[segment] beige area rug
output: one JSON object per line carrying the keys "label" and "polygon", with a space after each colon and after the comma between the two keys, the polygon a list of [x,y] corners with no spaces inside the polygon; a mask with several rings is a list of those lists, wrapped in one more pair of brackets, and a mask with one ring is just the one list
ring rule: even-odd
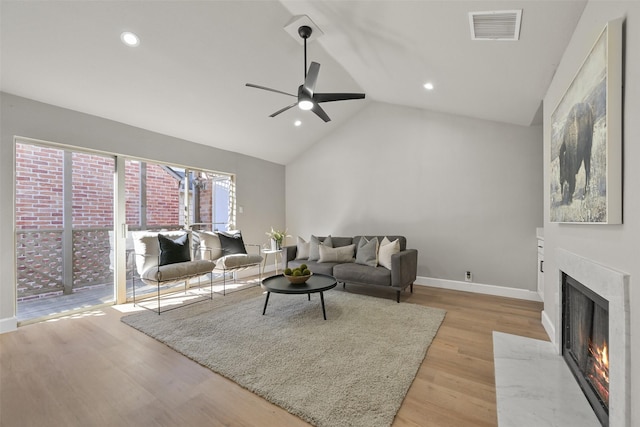
{"label": "beige area rug", "polygon": [[157,315],[148,310],[123,317],[123,322],[166,344],[179,352],[316,426],[390,426],[445,315],[443,310],[385,299],[353,294],[334,289],[324,293],[327,319],[323,320],[319,295],[313,293],[309,302],[306,295],[271,294],[266,314],[261,315],[266,295],[257,287]]}

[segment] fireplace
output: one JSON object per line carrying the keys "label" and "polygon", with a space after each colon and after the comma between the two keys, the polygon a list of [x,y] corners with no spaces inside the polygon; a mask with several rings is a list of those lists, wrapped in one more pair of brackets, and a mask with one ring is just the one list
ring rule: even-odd
{"label": "fireplace", "polygon": [[609,426],[609,328],[608,301],[567,274],[562,273],[562,355],[588,400],[600,422],[604,426]]}
{"label": "fireplace", "polygon": [[[553,319],[543,312],[543,322],[559,353],[563,353],[564,323],[563,300],[566,295],[564,291],[565,276],[572,278],[590,291],[589,298],[593,295],[599,296],[608,302],[607,310],[608,314],[607,343],[607,351],[601,351],[608,356],[609,367],[608,398],[601,399],[608,402],[608,426],[613,427],[630,427],[630,368],[629,305],[629,275],[557,247],[554,252],[558,275],[558,287],[552,306],[548,306],[545,300],[545,310],[555,311]],[[594,313],[598,304],[594,302]],[[590,384],[587,389],[594,387]],[[602,317],[601,313],[595,316]]]}

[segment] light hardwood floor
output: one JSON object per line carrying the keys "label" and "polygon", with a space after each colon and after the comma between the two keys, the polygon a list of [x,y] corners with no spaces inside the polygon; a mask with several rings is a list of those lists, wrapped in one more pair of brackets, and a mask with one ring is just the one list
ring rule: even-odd
{"label": "light hardwood floor", "polygon": [[[0,426],[278,426],[309,426],[305,422],[119,321],[122,313],[113,308],[105,308],[62,319],[25,326],[14,332],[0,335]],[[438,426],[497,426],[492,340],[492,330],[541,339],[548,339],[540,322],[541,303],[415,286],[413,294],[403,293],[401,302],[443,308],[447,314],[395,419],[393,427]],[[395,293],[375,292],[381,298],[395,298]],[[352,285],[349,292],[373,293]]]}

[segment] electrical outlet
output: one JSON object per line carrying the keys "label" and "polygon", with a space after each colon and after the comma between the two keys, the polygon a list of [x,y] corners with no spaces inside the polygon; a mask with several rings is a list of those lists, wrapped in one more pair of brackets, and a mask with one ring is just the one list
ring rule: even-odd
{"label": "electrical outlet", "polygon": [[472,273],[470,271],[466,271],[465,277],[465,281],[467,282],[471,282],[472,280]]}

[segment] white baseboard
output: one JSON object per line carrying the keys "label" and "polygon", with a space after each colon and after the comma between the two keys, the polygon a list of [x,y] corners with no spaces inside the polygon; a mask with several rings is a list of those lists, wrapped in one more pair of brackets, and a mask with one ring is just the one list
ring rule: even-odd
{"label": "white baseboard", "polygon": [[536,291],[505,287],[493,285],[483,284],[472,282],[466,282],[426,277],[418,276],[414,284],[439,288],[461,291],[505,297],[540,302],[542,301]]}
{"label": "white baseboard", "polygon": [[0,319],[0,334],[10,332],[16,331],[17,329],[17,318],[15,317],[12,317],[8,318]]}
{"label": "white baseboard", "polygon": [[546,311],[544,309],[541,314],[541,322],[551,342],[558,353],[559,353],[559,349],[556,346],[556,334],[555,327],[553,323],[550,319]]}

